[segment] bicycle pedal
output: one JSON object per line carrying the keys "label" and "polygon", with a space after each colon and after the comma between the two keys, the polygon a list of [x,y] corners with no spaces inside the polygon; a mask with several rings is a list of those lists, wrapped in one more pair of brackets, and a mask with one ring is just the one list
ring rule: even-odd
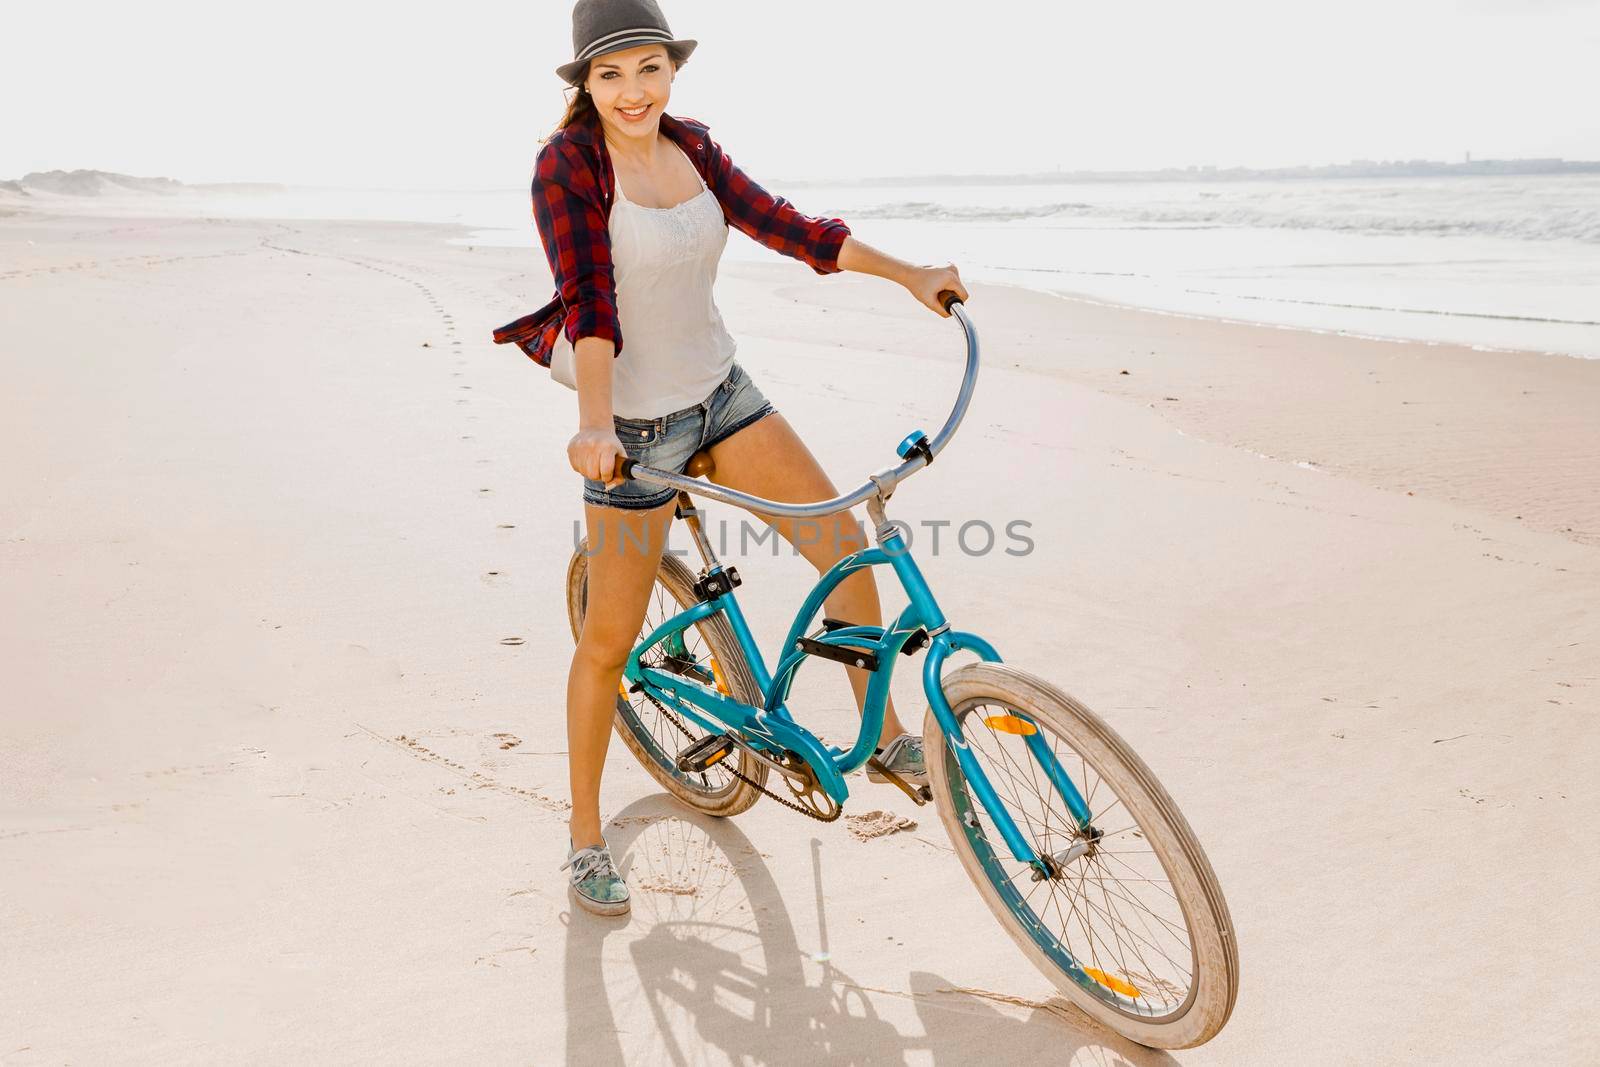
{"label": "bicycle pedal", "polygon": [[679,771],[685,773],[700,773],[720,762],[734,752],[734,745],[727,735],[707,735],[678,754],[676,764]]}
{"label": "bicycle pedal", "polygon": [[923,806],[933,800],[931,789],[926,785],[915,786],[900,775],[890,770],[874,757],[868,759],[867,767],[881,777],[873,778],[869,775],[869,780],[885,781],[894,785],[907,795],[916,805]]}

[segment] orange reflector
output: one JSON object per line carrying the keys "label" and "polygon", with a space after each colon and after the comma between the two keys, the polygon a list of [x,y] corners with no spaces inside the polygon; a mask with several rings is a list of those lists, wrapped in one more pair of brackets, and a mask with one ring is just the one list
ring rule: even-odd
{"label": "orange reflector", "polygon": [[718,662],[715,657],[711,657],[710,662],[717,690],[725,694],[731,694]]}
{"label": "orange reflector", "polygon": [[619,681],[619,695],[625,700],[629,698],[628,683],[625,674]]}
{"label": "orange reflector", "polygon": [[988,727],[999,732],[1022,736],[1031,735],[1037,733],[1037,727],[1026,720],[1014,715],[1005,714],[985,717],[983,721]]}
{"label": "orange reflector", "polygon": [[1121,978],[1096,969],[1085,969],[1085,973],[1099,984],[1130,998],[1137,998],[1141,995],[1138,989]]}
{"label": "orange reflector", "polygon": [[706,760],[706,767],[712,766],[720,762],[730,754],[732,750],[731,745],[715,753]]}

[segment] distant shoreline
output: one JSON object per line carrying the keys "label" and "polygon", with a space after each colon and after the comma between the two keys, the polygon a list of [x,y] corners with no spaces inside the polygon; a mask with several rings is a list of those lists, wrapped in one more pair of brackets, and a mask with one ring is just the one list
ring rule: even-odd
{"label": "distant shoreline", "polygon": [[[1343,164],[1273,168],[1195,166],[1143,171],[1057,171],[996,175],[974,174],[903,175],[856,178],[783,178],[773,183],[786,186],[895,186],[899,185],[982,186],[1148,182],[1231,182],[1252,181],[1511,176],[1553,176],[1600,174],[1600,161],[1571,161],[1560,159],[1512,159],[1449,163],[1421,160],[1399,162],[1358,160]],[[0,192],[26,198],[36,192],[79,197],[112,194],[144,194],[169,195],[188,191],[242,195],[280,194],[295,189],[364,189],[368,186],[319,185],[267,182],[218,182],[188,183],[165,177],[143,177],[89,169],[69,171],[33,172],[19,179],[0,180]],[[432,192],[466,190],[465,186],[453,190],[446,187],[391,190]]]}
{"label": "distant shoreline", "polygon": [[847,184],[862,186],[903,185],[1026,185],[1133,182],[1226,182],[1247,181],[1506,176],[1554,176],[1578,174],[1600,174],[1600,161],[1570,161],[1559,159],[1470,160],[1454,164],[1423,160],[1383,162],[1359,160],[1344,164],[1267,168],[1195,166],[1141,171],[1053,171],[1006,175],[965,174],[911,175],[850,179],[794,179],[785,184],[822,185]]}

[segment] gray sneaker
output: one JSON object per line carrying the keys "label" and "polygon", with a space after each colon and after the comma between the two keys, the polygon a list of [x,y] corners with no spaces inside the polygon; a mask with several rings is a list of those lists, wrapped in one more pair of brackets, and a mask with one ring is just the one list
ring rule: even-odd
{"label": "gray sneaker", "polygon": [[[890,770],[914,786],[926,785],[928,781],[924,758],[922,737],[910,734],[901,734],[877,752],[877,760]],[[869,780],[876,782],[889,782],[888,778],[872,768],[869,763],[866,774]]]}
{"label": "gray sneaker", "polygon": [[571,868],[569,889],[574,902],[592,913],[610,916],[626,914],[630,909],[628,886],[617,871],[607,844],[603,842],[599,845],[571,851],[567,860],[560,869]]}

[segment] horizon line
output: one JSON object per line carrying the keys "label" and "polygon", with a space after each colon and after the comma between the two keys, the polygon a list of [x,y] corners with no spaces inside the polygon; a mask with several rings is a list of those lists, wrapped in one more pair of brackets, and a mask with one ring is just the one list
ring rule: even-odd
{"label": "horizon line", "polygon": [[[1136,169],[1067,170],[1063,169],[981,173],[888,174],[853,177],[793,177],[770,179],[771,184],[966,184],[1093,181],[1193,179],[1224,180],[1254,177],[1292,177],[1301,175],[1339,178],[1341,170],[1390,171],[1406,168],[1430,169],[1436,172],[1471,172],[1482,168],[1539,167],[1547,169],[1522,171],[1523,175],[1600,172],[1600,160],[1569,160],[1563,157],[1512,157],[1448,161],[1418,158],[1380,160],[1356,159],[1341,163],[1294,164],[1265,167],[1238,165],[1192,164]],[[518,186],[453,184],[418,186],[398,186],[256,179],[186,181],[165,176],[144,176],[90,167],[30,171],[18,178],[0,179],[0,185],[20,185],[30,178],[54,175],[101,175],[144,182],[172,182],[185,188],[228,186],[273,186],[281,188],[416,191],[498,192]],[[1379,176],[1371,174],[1346,174],[1350,177]]]}

